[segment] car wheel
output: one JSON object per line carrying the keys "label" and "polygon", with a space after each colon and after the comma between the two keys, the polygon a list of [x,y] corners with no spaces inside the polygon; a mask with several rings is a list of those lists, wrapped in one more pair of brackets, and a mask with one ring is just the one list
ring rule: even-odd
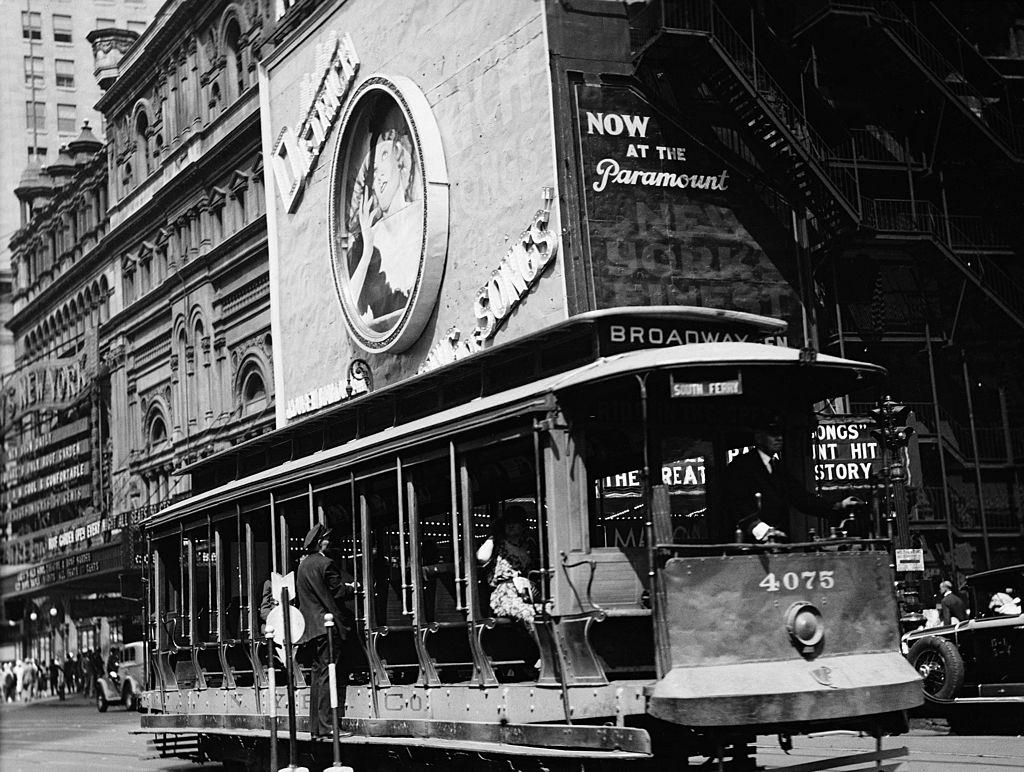
{"label": "car wheel", "polygon": [[96,701],[97,710],[101,713],[107,712],[108,706],[108,702],[101,689],[100,691],[97,692]]}
{"label": "car wheel", "polygon": [[134,712],[138,710],[138,699],[134,693],[130,686],[126,685],[123,694],[123,703],[127,712]]}
{"label": "car wheel", "polygon": [[918,640],[911,648],[908,655],[909,662],[916,669],[923,679],[923,690],[928,696],[941,700],[951,700],[962,686],[964,681],[964,665],[963,660],[956,646],[949,640],[935,636],[930,636]]}

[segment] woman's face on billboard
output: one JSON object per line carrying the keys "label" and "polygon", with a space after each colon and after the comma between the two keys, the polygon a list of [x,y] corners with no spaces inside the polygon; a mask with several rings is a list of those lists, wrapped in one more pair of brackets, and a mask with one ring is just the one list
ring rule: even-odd
{"label": "woman's face on billboard", "polygon": [[390,210],[399,186],[399,172],[396,154],[397,149],[395,141],[388,139],[382,139],[376,144],[374,155],[373,189],[378,205],[384,214]]}

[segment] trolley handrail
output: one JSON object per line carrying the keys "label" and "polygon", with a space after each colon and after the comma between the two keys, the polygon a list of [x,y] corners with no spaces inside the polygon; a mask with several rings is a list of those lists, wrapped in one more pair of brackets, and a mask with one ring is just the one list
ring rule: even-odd
{"label": "trolley handrail", "polygon": [[655,545],[655,550],[674,551],[689,550],[714,553],[729,550],[743,552],[755,552],[759,553],[784,551],[788,552],[803,551],[823,551],[838,547],[849,546],[867,546],[888,549],[891,545],[891,540],[883,538],[842,538],[840,539],[824,539],[808,542],[786,543],[743,543],[693,544],[659,543]]}

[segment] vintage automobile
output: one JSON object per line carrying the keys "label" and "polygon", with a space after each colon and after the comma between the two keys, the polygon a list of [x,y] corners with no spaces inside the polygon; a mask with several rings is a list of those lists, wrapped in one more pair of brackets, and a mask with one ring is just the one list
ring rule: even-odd
{"label": "vintage automobile", "polygon": [[978,715],[977,708],[997,705],[1004,716],[1015,706],[1018,714],[1024,710],[1024,617],[1019,596],[1024,587],[1024,564],[974,574],[967,579],[964,600],[969,610],[969,618],[950,625],[916,630],[903,636],[908,659],[922,677],[926,700],[936,707],[944,709],[952,724],[968,714]]}
{"label": "vintage automobile", "polygon": [[115,672],[108,672],[97,678],[96,706],[99,712],[106,712],[110,704],[123,704],[128,712],[138,710],[139,696],[144,691],[145,673],[144,659],[145,655],[145,642],[135,642],[124,646],[121,655],[121,659]]}

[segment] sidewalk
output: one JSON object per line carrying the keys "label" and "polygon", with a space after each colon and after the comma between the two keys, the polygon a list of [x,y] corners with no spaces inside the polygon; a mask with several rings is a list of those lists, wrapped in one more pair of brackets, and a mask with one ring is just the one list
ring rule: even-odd
{"label": "sidewalk", "polygon": [[1,702],[2,707],[12,709],[53,703],[58,705],[63,704],[70,706],[83,706],[92,705],[95,698],[91,697],[87,698],[77,692],[67,696],[65,700],[60,700],[59,696],[47,694],[43,696],[37,696],[32,701],[21,700],[13,702]]}

